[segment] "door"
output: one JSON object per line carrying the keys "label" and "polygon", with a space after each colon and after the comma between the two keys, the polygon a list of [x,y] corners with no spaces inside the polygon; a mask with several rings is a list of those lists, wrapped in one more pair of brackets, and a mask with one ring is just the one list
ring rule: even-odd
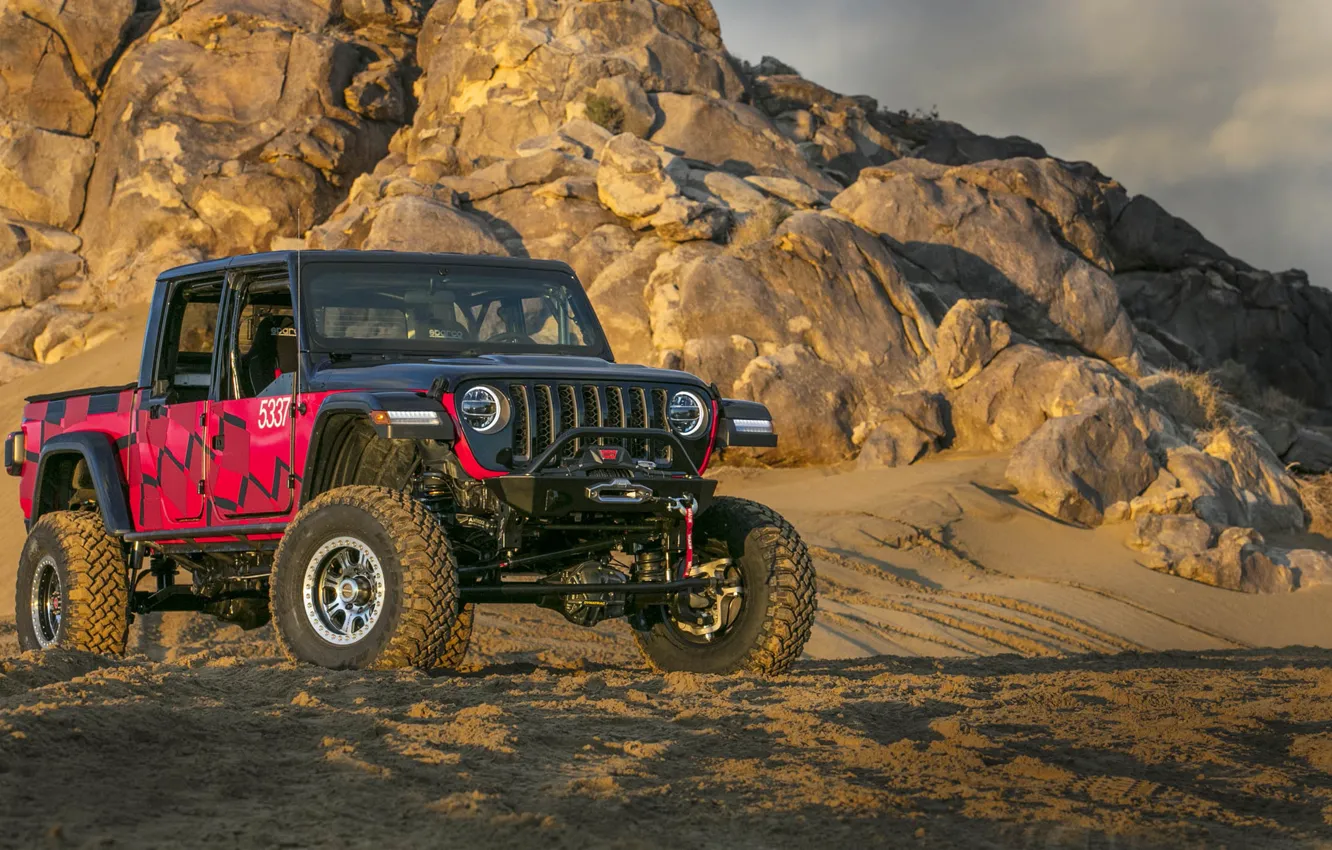
{"label": "door", "polygon": [[220,277],[177,283],[168,302],[157,349],[151,388],[141,391],[136,417],[137,476],[139,481],[137,510],[140,529],[157,530],[195,524],[203,519],[208,458],[204,438],[209,409],[210,387],[222,286]]}
{"label": "door", "polygon": [[289,514],[294,502],[294,479],[292,467],[292,392],[298,352],[290,288],[285,270],[268,274],[258,273],[237,279],[228,294],[223,363],[219,390],[208,416],[208,434],[210,461],[207,490],[216,517],[223,520],[257,520]]}

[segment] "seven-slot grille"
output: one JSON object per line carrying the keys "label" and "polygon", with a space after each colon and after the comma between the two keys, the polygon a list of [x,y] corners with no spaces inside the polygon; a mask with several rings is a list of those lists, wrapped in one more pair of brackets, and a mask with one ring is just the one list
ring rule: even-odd
{"label": "seven-slot grille", "polygon": [[[513,383],[508,386],[513,419],[512,451],[515,462],[530,460],[552,445],[561,433],[576,427],[641,428],[668,430],[667,409],[671,390],[663,387],[607,383]],[[573,441],[560,452],[563,458],[575,457],[591,444],[623,446],[632,458],[666,462],[671,462],[671,448],[665,441],[630,437]]]}

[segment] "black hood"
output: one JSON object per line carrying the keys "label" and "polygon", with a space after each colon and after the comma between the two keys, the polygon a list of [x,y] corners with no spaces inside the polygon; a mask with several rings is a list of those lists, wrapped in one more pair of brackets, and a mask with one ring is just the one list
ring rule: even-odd
{"label": "black hood", "polygon": [[686,372],[628,364],[617,364],[600,358],[550,355],[493,355],[469,357],[447,357],[382,360],[366,357],[335,363],[325,362],[318,364],[310,371],[303,390],[309,392],[344,390],[402,390],[427,391],[442,380],[450,391],[463,381],[520,379],[537,380],[650,382],[709,388],[704,381]]}

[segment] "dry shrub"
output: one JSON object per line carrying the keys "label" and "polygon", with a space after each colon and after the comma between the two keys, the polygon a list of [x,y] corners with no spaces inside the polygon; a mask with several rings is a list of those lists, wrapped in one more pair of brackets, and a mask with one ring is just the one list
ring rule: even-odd
{"label": "dry shrub", "polygon": [[733,252],[773,237],[780,226],[791,214],[791,208],[773,199],[768,199],[754,211],[742,219],[732,230],[729,241],[729,249]]}
{"label": "dry shrub", "polygon": [[1247,367],[1233,360],[1227,360],[1209,373],[1220,387],[1243,407],[1270,418],[1282,418],[1303,421],[1307,416],[1307,408],[1301,403],[1272,386],[1262,384]]}
{"label": "dry shrub", "polygon": [[594,94],[586,96],[584,101],[587,119],[602,127],[612,134],[619,134],[623,128],[624,118],[624,113],[620,104],[612,98]]}
{"label": "dry shrub", "polygon": [[1332,538],[1332,474],[1309,475],[1292,474],[1310,520],[1309,532]]}
{"label": "dry shrub", "polygon": [[1213,431],[1224,427],[1232,422],[1227,405],[1227,394],[1210,374],[1173,370],[1163,370],[1144,386],[1146,391],[1177,422],[1199,431]]}

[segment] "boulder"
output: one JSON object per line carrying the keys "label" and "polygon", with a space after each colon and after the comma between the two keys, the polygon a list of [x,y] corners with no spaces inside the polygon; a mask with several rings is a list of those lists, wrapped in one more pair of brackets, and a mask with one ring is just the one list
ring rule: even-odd
{"label": "boulder", "polygon": [[782,446],[779,453],[769,451],[762,456],[779,457],[786,462],[805,463],[834,463],[848,459],[854,452],[851,436],[855,413],[854,396],[850,380],[833,366],[821,360],[807,346],[789,345],[771,355],[755,358],[735,383],[733,391],[736,397],[763,401],[772,413],[774,420],[781,423]]}
{"label": "boulder", "polygon": [[91,132],[96,115],[96,100],[77,71],[62,40],[46,26],[26,14],[19,3],[0,4],[0,115],[16,122],[63,134],[86,136]]}
{"label": "boulder", "polygon": [[1245,524],[1266,532],[1301,531],[1305,529],[1305,516],[1297,485],[1268,445],[1250,428],[1233,426],[1215,432],[1204,450],[1208,455],[1226,462],[1233,471],[1236,485],[1249,520]]}
{"label": "boulder", "polygon": [[887,408],[877,417],[877,422],[861,446],[858,462],[861,467],[892,467],[910,464],[937,450],[947,437],[949,431],[944,399],[941,395],[920,391],[896,396],[888,401]]}
{"label": "boulder", "polygon": [[78,223],[83,212],[86,184],[93,165],[96,146],[88,140],[0,120],[0,207],[5,207],[23,217],[58,228],[71,229]]}
{"label": "boulder", "polygon": [[1126,403],[1115,399],[1099,399],[1084,405],[1083,412],[1049,420],[1015,448],[1005,475],[1025,501],[1045,513],[1066,522],[1086,526],[1101,525],[1107,507],[1117,502],[1129,501],[1144,491],[1157,476],[1158,467],[1133,421],[1133,412]]}
{"label": "boulder", "polygon": [[98,153],[88,188],[81,233],[91,276],[105,282],[109,301],[144,297],[166,262],[188,252],[217,256],[266,249],[273,243],[328,218],[355,178],[383,158],[397,125],[366,102],[348,102],[347,93],[369,69],[379,82],[406,74],[404,35],[375,29],[380,45],[344,26],[334,27],[328,5],[290,2],[246,6],[243,14],[221,10],[217,3],[190,4],[125,50],[105,87],[94,137]]}
{"label": "boulder", "polygon": [[783,136],[762,113],[752,107],[720,98],[686,94],[662,93],[655,98],[661,117],[661,126],[654,130],[650,138],[654,142],[694,160],[706,162],[741,176],[754,175],[793,178],[819,191],[835,192],[841,188],[811,165],[792,142]]}
{"label": "boulder", "polygon": [[745,178],[748,183],[775,197],[801,208],[809,208],[824,205],[823,196],[813,188],[798,180],[787,178],[756,175]]}
{"label": "boulder", "polygon": [[1132,548],[1142,552],[1144,565],[1159,570],[1168,570],[1188,557],[1199,555],[1207,551],[1212,544],[1215,534],[1211,526],[1201,519],[1193,516],[1168,516],[1148,514],[1138,517],[1128,544]]}
{"label": "boulder", "polygon": [[1239,493],[1233,470],[1227,463],[1191,446],[1176,446],[1167,450],[1166,468],[1179,481],[1179,487],[1187,493],[1192,511],[1216,528],[1246,525],[1250,515]]}
{"label": "boulder", "polygon": [[949,387],[958,389],[978,374],[1001,351],[1012,342],[1011,328],[1002,320],[1002,305],[995,301],[964,299],[954,304],[939,326],[934,354],[940,376]]}
{"label": "boulder", "polygon": [[1332,554],[1314,549],[1274,549],[1269,550],[1268,555],[1277,563],[1288,568],[1292,574],[1297,588],[1302,589],[1319,586],[1332,585]]}
{"label": "boulder", "polygon": [[63,282],[80,273],[83,267],[83,261],[78,255],[59,251],[42,251],[28,254],[17,262],[0,271],[0,310],[22,307],[33,307],[55,294]]}
{"label": "boulder", "polygon": [[670,198],[679,196],[681,191],[676,175],[684,176],[683,165],[675,157],[631,134],[623,133],[611,139],[601,153],[597,177],[598,194],[603,205],[620,217],[634,221],[644,221],[657,213]]}
{"label": "boulder", "polygon": [[512,157],[521,142],[550,133],[571,117],[586,117],[589,96],[609,97],[619,105],[622,123],[615,131],[636,132],[649,115],[637,93],[648,96],[661,91],[739,100],[745,87],[725,53],[708,0],[679,0],[674,4],[639,0],[632,2],[511,3],[436,3],[429,11],[418,42],[417,57],[423,74],[416,87],[419,102],[412,131],[419,134],[450,127],[456,145],[474,157]]}
{"label": "boulder", "polygon": [[1006,191],[988,179],[978,183],[977,168],[949,169],[914,158],[863,171],[855,184],[832,200],[833,208],[865,228],[896,240],[910,259],[974,297],[993,298],[1008,305],[1007,321],[1023,334],[1036,339],[1073,344],[1133,375],[1142,370],[1131,321],[1121,306],[1113,279],[1069,247],[1042,208],[1026,197]]}
{"label": "boulder", "polygon": [[508,252],[484,224],[452,207],[423,197],[409,195],[390,198],[378,209],[365,239],[359,247],[366,250],[386,250],[471,253],[505,256]]}
{"label": "boulder", "polygon": [[1286,466],[1295,466],[1301,473],[1312,474],[1320,474],[1332,471],[1332,438],[1323,432],[1299,427],[1287,447],[1280,451],[1281,459]]}
{"label": "boulder", "polygon": [[89,91],[98,92],[109,65],[119,49],[133,20],[137,5],[135,0],[11,0],[11,6],[27,17],[48,28],[67,52],[74,71]]}
{"label": "boulder", "polygon": [[[1228,590],[1241,590],[1246,569],[1255,576],[1267,573],[1267,564],[1272,563],[1263,552],[1263,537],[1251,529],[1239,528],[1229,528],[1222,532],[1216,546],[1204,552],[1184,558],[1175,568],[1176,573],[1182,577]],[[1251,562],[1257,562],[1257,566],[1250,568],[1246,566]]]}
{"label": "boulder", "polygon": [[39,369],[41,365],[31,360],[19,358],[7,353],[0,353],[0,386]]}
{"label": "boulder", "polygon": [[1139,519],[1155,515],[1177,515],[1191,513],[1193,505],[1189,491],[1181,485],[1179,479],[1167,469],[1163,469],[1153,483],[1139,496],[1130,501],[1128,518]]}

